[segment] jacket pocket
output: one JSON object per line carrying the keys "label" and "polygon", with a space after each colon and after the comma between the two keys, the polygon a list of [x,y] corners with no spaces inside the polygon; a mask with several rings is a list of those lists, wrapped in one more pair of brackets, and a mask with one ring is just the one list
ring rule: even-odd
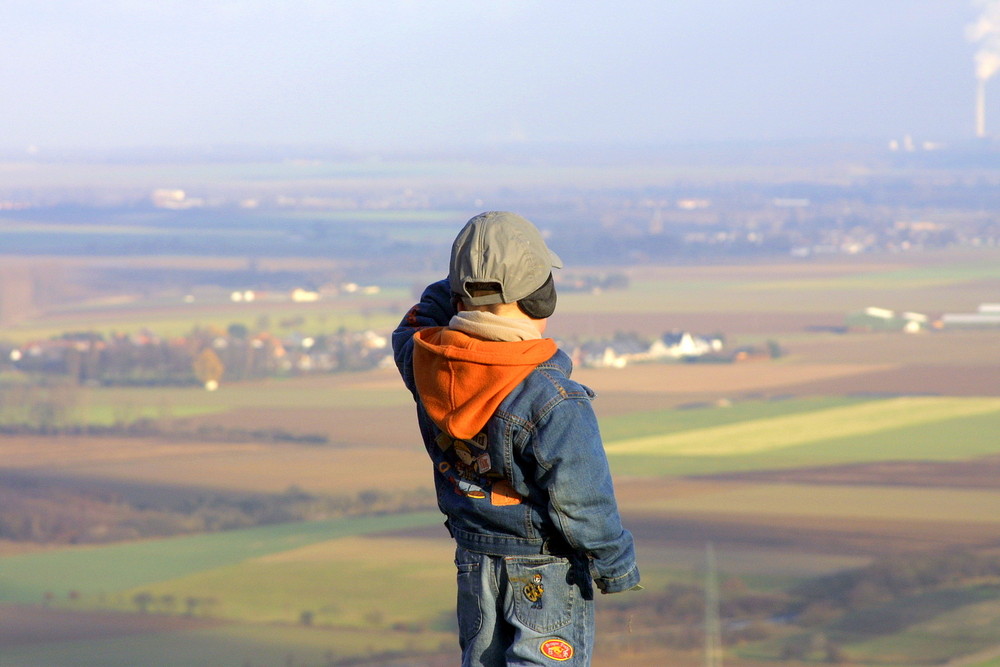
{"label": "jacket pocket", "polygon": [[517,620],[530,630],[543,634],[552,633],[570,624],[573,615],[574,601],[578,596],[573,579],[573,569],[568,559],[551,556],[538,557],[506,557],[505,562],[508,580],[513,598],[514,613]]}

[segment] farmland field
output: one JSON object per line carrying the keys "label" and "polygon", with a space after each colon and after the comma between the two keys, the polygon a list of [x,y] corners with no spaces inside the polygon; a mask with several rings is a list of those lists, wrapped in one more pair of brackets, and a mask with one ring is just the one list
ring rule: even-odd
{"label": "farmland field", "polygon": [[[664,595],[669,585],[703,581],[706,543],[714,544],[722,579],[735,578],[758,593],[778,594],[807,579],[866,566],[872,559],[959,549],[989,552],[1000,542],[1000,352],[996,331],[932,331],[918,334],[837,332],[847,313],[872,305],[930,313],[968,312],[1000,293],[1000,264],[992,254],[976,253],[925,261],[889,258],[721,267],[635,267],[628,291],[562,295],[551,335],[597,337],[628,330],[654,336],[674,328],[725,333],[727,346],[780,342],[781,358],[733,364],[642,364],[619,370],[578,368],[574,377],[592,387],[625,524],[634,532],[649,596]],[[454,654],[451,543],[429,503],[431,479],[413,417],[413,404],[392,367],[370,371],[224,383],[216,393],[185,387],[141,388],[80,387],[74,399],[74,418],[93,424],[149,416],[163,424],[165,437],[125,438],[13,436],[0,439],[0,474],[22,482],[114,491],[126,498],[192,498],[224,493],[282,494],[290,489],[322,497],[419,497],[425,505],[373,516],[351,516],[103,545],[0,545],[0,666],[256,664],[321,664],[379,654],[425,656],[424,664],[451,664]],[[839,635],[853,664],[906,663],[921,652],[943,661],[976,652],[979,667],[996,665],[989,646],[1000,633],[996,600],[943,594],[920,602],[929,615],[876,635]],[[222,327],[259,316],[230,303],[186,312],[180,304],[147,306],[140,301],[55,310],[0,331],[0,339],[25,340],[66,328],[110,330],[150,319],[179,332],[196,324]],[[392,326],[412,297],[398,285],[364,303],[345,299],[274,311],[305,316],[308,327],[335,328],[348,322],[381,328]],[[614,621],[642,597],[598,599],[601,634],[596,667],[619,665],[633,635]],[[328,444],[202,441],[189,435],[201,427],[283,429],[326,436]],[[701,665],[698,653],[645,644],[629,655],[629,665],[658,665],[668,651],[673,665]],[[751,666],[774,659],[785,637],[727,652],[726,664]]]}
{"label": "farmland field", "polygon": [[[222,623],[195,623],[193,628],[179,628],[172,619],[156,616],[146,632],[122,632],[119,628],[125,624],[118,618],[110,618],[102,614],[97,622],[92,622],[89,636],[41,644],[25,641],[4,645],[3,657],[5,667],[133,667],[137,664],[154,664],[160,667],[190,667],[194,665],[230,666],[263,665],[278,667],[289,664],[322,665],[334,660],[362,661],[371,657],[417,655],[426,656],[426,666],[445,667],[454,655],[451,634],[430,631],[418,633],[404,630],[371,630],[288,627],[254,624]],[[63,620],[63,616],[43,616],[38,619],[46,628]],[[92,612],[72,613],[81,625],[92,620]],[[101,624],[109,621],[117,623],[110,631]]]}
{"label": "farmland field", "polygon": [[963,523],[988,524],[1000,523],[1000,492],[981,490],[865,487],[828,485],[820,486],[786,484],[742,485],[729,489],[717,489],[703,495],[661,500],[633,501],[632,507],[640,511],[650,512],[661,511],[672,514],[711,513],[737,516],[748,515],[760,518],[788,516],[821,520],[829,518],[844,518],[856,521],[875,519],[897,522],[918,521],[945,523],[959,516]]}
{"label": "farmland field", "polygon": [[[1000,413],[1000,399],[971,399],[911,397],[869,402],[864,404],[830,408],[801,414],[759,419],[746,423],[716,426],[673,434],[617,439],[608,443],[608,452],[613,455],[644,454],[660,454],[668,456],[723,456],[756,454],[833,439],[859,437],[915,425],[924,425],[948,420]],[[954,452],[960,456],[967,452]]]}
{"label": "farmland field", "polygon": [[302,546],[335,538],[440,523],[436,512],[283,524],[235,531],[175,538],[168,540],[151,540],[103,546],[78,547],[11,556],[3,559],[3,576],[0,580],[0,595],[6,601],[37,602],[46,590],[75,590],[82,595],[95,596],[108,595],[134,587],[242,562],[251,558],[297,549]]}

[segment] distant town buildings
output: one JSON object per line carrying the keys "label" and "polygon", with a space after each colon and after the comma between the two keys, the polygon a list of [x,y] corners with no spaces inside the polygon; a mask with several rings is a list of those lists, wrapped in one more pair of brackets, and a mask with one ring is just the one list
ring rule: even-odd
{"label": "distant town buildings", "polygon": [[892,310],[876,307],[867,307],[861,311],[849,314],[847,318],[847,329],[857,331],[901,331],[907,333],[916,333],[927,330],[931,323],[928,316],[920,313],[910,312],[898,313]]}
{"label": "distant town buildings", "polygon": [[993,328],[1000,327],[1000,303],[985,303],[980,305],[975,313],[944,314],[941,319],[943,326],[949,328]]}
{"label": "distant town buildings", "polygon": [[[53,221],[52,213],[71,224],[97,210],[151,233],[123,239],[113,234],[89,234],[88,249],[95,254],[208,253],[237,256],[259,251],[263,220],[272,215],[266,227],[268,251],[276,256],[346,257],[384,262],[412,262],[433,244],[440,244],[440,235],[426,231],[454,212],[467,210],[473,202],[500,199],[512,210],[543,211],[546,231],[571,249],[574,264],[607,266],[750,256],[790,256],[803,259],[838,254],[919,252],[952,246],[979,247],[1000,245],[1000,191],[991,178],[947,172],[931,179],[923,169],[959,165],[995,165],[1000,149],[983,146],[979,152],[963,152],[902,138],[880,156],[908,169],[887,175],[876,173],[832,181],[823,173],[804,168],[801,179],[789,182],[764,170],[755,178],[702,183],[678,177],[661,185],[608,183],[545,191],[507,187],[499,192],[437,183],[434,178],[400,187],[391,164],[361,185],[336,178],[296,180],[298,166],[323,167],[323,160],[274,164],[274,178],[204,180],[181,188],[171,182],[137,188],[122,182],[87,189],[53,186],[28,189],[0,185],[0,212],[18,231],[5,239],[7,253],[34,252],[39,240],[19,226],[25,221]],[[53,253],[78,251],[67,239],[48,248]],[[192,229],[197,233],[169,235],[175,227]],[[400,235],[400,219],[413,228]],[[364,235],[356,236],[349,231],[364,227]],[[219,226],[201,224],[208,216]],[[257,232],[241,236],[243,228]],[[161,215],[145,216],[150,209]]]}
{"label": "distant town buildings", "polygon": [[673,331],[664,334],[651,342],[635,334],[620,333],[609,340],[599,340],[577,343],[570,341],[564,341],[560,344],[571,356],[575,363],[583,367],[598,368],[624,368],[629,364],[686,360],[691,360],[710,355],[720,355],[725,347],[721,335],[705,336],[696,335],[686,331]]}
{"label": "distant town buildings", "polygon": [[850,331],[899,331],[907,333],[917,333],[931,329],[1000,328],[1000,303],[982,303],[974,313],[946,313],[934,320],[924,314],[912,312],[900,312],[878,307],[868,307],[860,311],[849,314],[846,319],[846,328]]}
{"label": "distant town buildings", "polygon": [[[221,382],[282,375],[368,369],[386,363],[390,355],[387,337],[374,331],[340,331],[323,335],[307,336],[294,331],[281,335],[273,333],[267,323],[260,323],[252,330],[244,324],[235,321],[225,332],[214,327],[196,328],[182,337],[167,338],[146,327],[136,332],[107,335],[89,331],[69,332],[52,338],[15,345],[0,341],[0,367],[41,375],[61,376],[80,384],[133,385],[187,384],[197,382],[216,389]],[[253,304],[259,299],[275,302],[311,303],[327,296],[346,294],[370,295],[379,293],[379,286],[346,283],[325,286],[319,290],[296,288],[286,292],[268,292],[240,288],[227,293],[232,304]],[[205,298],[216,304],[227,295],[217,290],[209,296],[186,294],[181,299],[184,304],[201,304]],[[304,324],[302,316],[282,320],[277,323],[281,329],[294,329]],[[217,360],[220,365],[218,372],[206,372]]]}
{"label": "distant town buildings", "polygon": [[187,195],[184,190],[178,189],[156,189],[151,196],[151,200],[154,207],[163,209],[178,210],[203,207],[205,203],[204,199],[200,198],[192,198]]}

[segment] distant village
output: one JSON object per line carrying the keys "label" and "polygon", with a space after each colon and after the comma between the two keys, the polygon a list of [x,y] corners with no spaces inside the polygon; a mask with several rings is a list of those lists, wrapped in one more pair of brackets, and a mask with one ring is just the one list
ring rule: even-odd
{"label": "distant village", "polygon": [[148,329],[106,336],[91,332],[69,332],[55,338],[14,346],[0,344],[0,370],[5,366],[27,373],[63,377],[80,384],[146,386],[202,384],[209,389],[216,389],[222,380],[231,381],[307,373],[367,370],[388,362],[390,356],[387,337],[370,330],[357,332],[344,331],[318,336],[295,334],[279,337],[269,332],[250,332],[244,324],[232,324],[225,331],[200,327],[181,337],[165,338]]}
{"label": "distant village", "polygon": [[[911,252],[958,245],[976,247],[1000,244],[1000,226],[993,220],[985,221],[971,215],[967,222],[895,217],[870,201],[875,194],[865,187],[836,193],[825,187],[800,185],[796,196],[775,196],[763,187],[755,193],[716,192],[714,197],[685,195],[682,191],[666,191],[657,195],[619,201],[600,195],[586,207],[600,213],[601,224],[593,232],[572,224],[572,233],[577,241],[573,252],[588,250],[605,261],[622,252],[617,259],[631,263],[637,260],[679,256],[786,254],[799,258],[841,254],[852,255],[875,252]],[[427,208],[435,198],[409,192],[402,198],[382,192],[370,199],[321,196],[302,198],[280,196],[272,200],[254,198],[238,202],[240,209],[365,210],[404,207]],[[180,211],[233,205],[173,189],[156,189],[149,200],[156,209]],[[877,191],[877,196],[891,198],[891,205],[910,206],[913,193]],[[918,193],[924,198],[942,195],[923,189]]]}
{"label": "distant village", "polygon": [[[508,209],[526,212],[543,224],[570,263],[577,265],[632,266],[637,264],[742,257],[790,257],[802,260],[843,255],[916,253],[951,247],[980,248],[1000,246],[1000,191],[989,178],[929,178],[913,176],[855,178],[837,185],[805,175],[797,182],[742,181],[711,186],[684,182],[637,188],[598,186],[546,192],[544,209],[540,210],[537,191],[506,188],[501,193],[428,183],[400,189],[392,178],[353,189],[336,180],[292,188],[285,183],[205,183],[184,190],[166,182],[145,190],[111,182],[102,188],[0,189],[0,208],[5,218],[18,223],[52,220],[54,215],[70,224],[97,216],[150,231],[148,235],[95,234],[88,238],[88,253],[126,255],[210,253],[219,256],[255,256],[261,253],[259,220],[268,218],[268,255],[361,259],[407,266],[427,251],[441,251],[439,235],[400,234],[390,223],[402,212],[416,221],[438,221],[437,212],[468,211],[470,201],[500,196]],[[927,149],[915,152],[907,141],[879,158],[904,168],[940,166],[938,160],[993,160],[996,153],[963,154]],[[34,253],[43,239],[48,252],[80,253],[79,243],[53,234],[39,238],[44,226],[23,229],[5,239],[7,253]],[[858,160],[875,159],[865,152]]]}
{"label": "distant village", "polygon": [[[169,338],[145,328],[133,333],[101,334],[94,332],[68,332],[53,338],[16,345],[0,342],[0,368],[38,376],[58,377],[80,385],[127,386],[203,385],[210,390],[218,389],[220,383],[281,376],[368,370],[392,364],[388,334],[369,329],[310,336],[295,333],[279,336],[267,331],[250,331],[246,325],[235,323],[223,331],[215,328],[195,328],[186,335]],[[780,347],[774,342],[761,349],[745,347],[727,351],[722,334],[702,335],[673,330],[651,340],[632,333],[619,333],[606,340],[563,340],[557,341],[579,367],[620,369],[630,364],[664,362],[731,362],[780,356]]]}
{"label": "distant village", "polygon": [[[17,346],[0,343],[0,367],[31,374],[64,378],[78,384],[148,386],[201,384],[213,391],[221,382],[306,374],[366,370],[392,364],[388,335],[369,330],[310,336],[295,334],[279,337],[267,332],[250,333],[244,325],[233,324],[225,332],[209,328],[195,329],[185,336],[165,339],[147,328],[135,333],[106,336],[91,332],[66,333],[58,337]],[[761,348],[743,347],[727,351],[721,334],[704,336],[684,331],[670,331],[652,340],[630,333],[620,333],[607,340],[560,340],[559,344],[579,367],[620,369],[636,363],[696,362],[725,363],[777,357],[782,353],[776,342]]]}
{"label": "distant village", "polygon": [[[252,329],[243,323],[232,323],[225,329],[198,326],[183,336],[165,337],[150,329],[106,335],[88,331],[67,332],[53,338],[16,345],[0,341],[0,371],[10,370],[38,376],[59,377],[79,385],[129,386],[202,385],[213,391],[220,383],[281,376],[366,370],[392,364],[388,333],[371,329],[310,335],[295,332],[277,335],[265,320]],[[639,363],[730,363],[778,358],[784,354],[778,341],[768,341],[760,346],[727,346],[723,333],[703,334],[675,329],[653,338],[623,331],[604,339],[564,339],[557,341],[579,367],[619,369]],[[915,333],[929,330],[1000,327],[1000,303],[984,303],[973,313],[946,313],[936,320],[919,312],[899,312],[875,306],[847,314],[841,332],[888,331]],[[332,288],[338,293],[378,294],[379,286],[350,283],[318,290],[295,288],[282,295],[262,295],[252,290],[233,290],[228,298],[234,302],[252,302],[264,296],[302,303],[320,301]],[[591,292],[626,289],[630,281],[623,273],[604,275],[567,275],[560,285],[562,292]],[[184,296],[185,303],[196,297]]]}

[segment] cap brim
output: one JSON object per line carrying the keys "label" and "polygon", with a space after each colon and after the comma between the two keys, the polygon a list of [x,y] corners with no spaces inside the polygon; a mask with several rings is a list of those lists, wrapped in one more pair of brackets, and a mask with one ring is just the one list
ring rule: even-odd
{"label": "cap brim", "polygon": [[548,249],[549,254],[552,268],[563,268],[563,262],[559,256],[554,252],[550,249]]}

